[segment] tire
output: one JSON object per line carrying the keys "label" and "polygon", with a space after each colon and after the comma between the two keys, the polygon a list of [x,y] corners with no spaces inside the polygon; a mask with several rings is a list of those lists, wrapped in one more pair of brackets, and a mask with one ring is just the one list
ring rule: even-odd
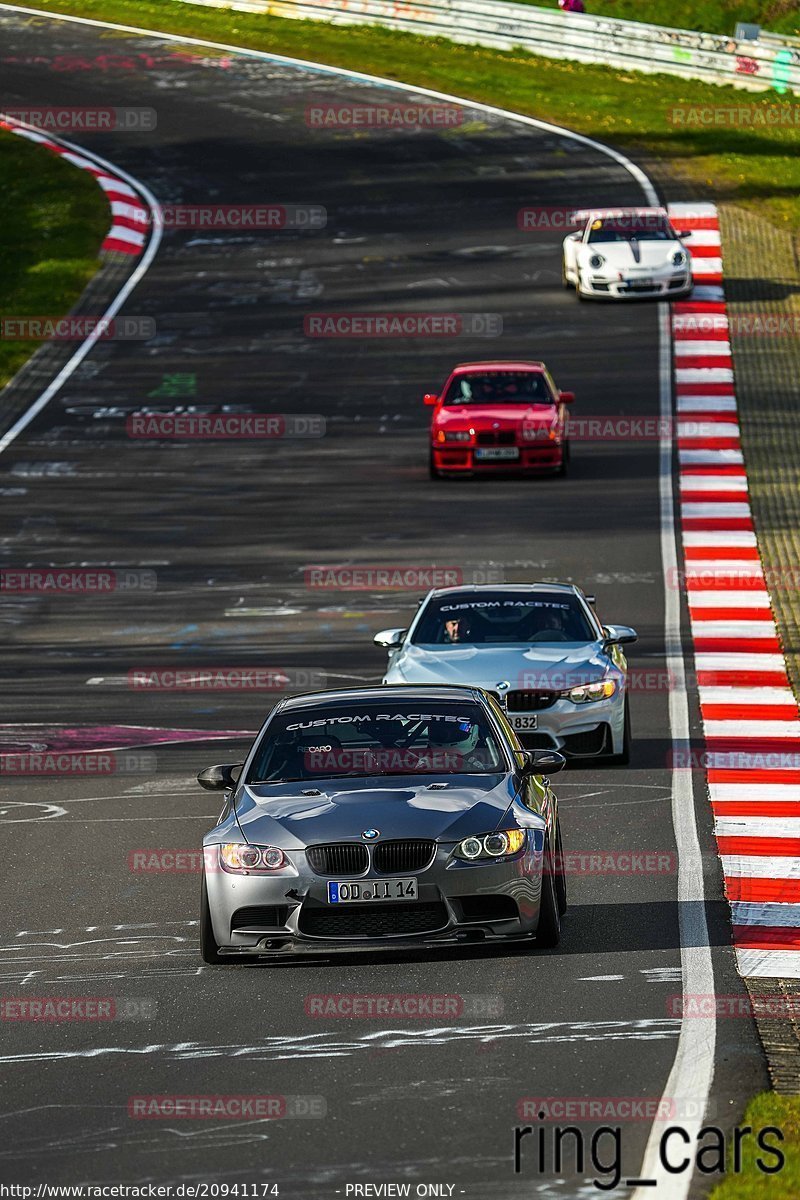
{"label": "tire", "polygon": [[631,726],[630,707],[628,698],[626,696],[625,705],[623,747],[621,753],[612,756],[605,761],[615,765],[622,765],[626,766],[630,764],[632,739]]}
{"label": "tire", "polygon": [[567,277],[566,268],[566,263],[564,258],[562,258],[562,285],[564,289],[572,291],[573,285]]}
{"label": "tire", "polygon": [[542,871],[542,886],[539,921],[536,934],[536,943],[539,948],[554,948],[559,944],[561,936],[561,923],[553,861],[548,842],[545,842]]}
{"label": "tire", "polygon": [[201,891],[200,936],[200,950],[203,961],[210,965],[219,965],[225,960],[219,953],[219,947],[215,939],[211,921],[205,876],[203,876]]}
{"label": "tire", "polygon": [[429,475],[431,479],[437,480],[441,478],[441,474],[434,464],[433,452],[431,450],[429,458]]}
{"label": "tire", "polygon": [[555,888],[559,915],[563,916],[566,911],[568,906],[567,893],[567,882],[565,873],[563,867],[563,850],[560,823],[560,821],[557,826],[556,845],[556,858],[559,868],[555,876]]}
{"label": "tire", "polygon": [[557,477],[563,478],[567,475],[568,467],[570,460],[570,445],[568,439],[563,446],[562,459],[561,465],[557,468],[556,473]]}

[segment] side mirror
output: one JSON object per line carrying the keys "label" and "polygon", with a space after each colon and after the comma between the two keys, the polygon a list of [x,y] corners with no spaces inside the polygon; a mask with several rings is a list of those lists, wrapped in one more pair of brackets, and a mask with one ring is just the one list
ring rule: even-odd
{"label": "side mirror", "polygon": [[626,626],[610,625],[604,627],[604,632],[605,636],[604,640],[607,645],[623,645],[635,643],[639,638],[635,630]]}
{"label": "side mirror", "polygon": [[374,636],[373,640],[374,644],[385,649],[391,649],[398,648],[402,643],[407,631],[404,629],[388,629],[380,632]]}
{"label": "side mirror", "polygon": [[244,763],[229,765],[216,765],[205,769],[197,775],[197,780],[204,789],[212,791],[231,789],[235,787],[237,783]]}
{"label": "side mirror", "polygon": [[685,230],[683,231],[679,231],[677,235],[680,240],[685,240],[691,238],[693,231],[689,230]]}
{"label": "side mirror", "polygon": [[553,775],[563,770],[566,765],[566,757],[558,751],[545,749],[538,749],[527,752],[527,762],[523,771],[523,776],[538,775]]}
{"label": "side mirror", "polygon": [[575,400],[575,393],[571,391],[559,391],[559,400],[565,404],[572,404]]}
{"label": "side mirror", "polygon": [[584,594],[584,597],[588,604],[592,606],[596,606],[596,596],[591,594]]}
{"label": "side mirror", "polygon": [[424,404],[430,406],[435,406],[438,402],[439,397],[435,394],[424,394]]}

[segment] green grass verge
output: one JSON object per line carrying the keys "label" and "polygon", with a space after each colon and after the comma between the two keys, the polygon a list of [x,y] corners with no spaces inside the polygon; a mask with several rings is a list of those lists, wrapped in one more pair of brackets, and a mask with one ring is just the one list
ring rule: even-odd
{"label": "green grass verge", "polygon": [[699,84],[664,75],[651,76],[538,58],[520,51],[505,52],[456,45],[441,39],[426,39],[373,27],[336,27],[325,23],[284,20],[269,16],[198,7],[162,0],[39,0],[39,7],[55,12],[87,16],[252,47],[352,68],[502,106],[553,121],[609,143],[637,157],[654,156],[664,161],[673,177],[683,178],[717,198],[751,206],[780,225],[800,228],[800,127],[728,128],[724,126],[679,128],[671,120],[671,110],[688,106],[753,106],[764,111],[779,99],[772,93],[748,93],[732,88]]}
{"label": "green grass verge", "polygon": [[[738,21],[751,22],[771,31],[792,35],[800,35],[800,0],[646,0],[584,0],[587,12],[592,15],[639,21],[685,29],[732,35]],[[521,0],[541,7],[558,8],[558,0]]]}
{"label": "green grass verge", "polygon": [[[779,1145],[786,1161],[780,1173],[768,1175],[759,1170],[755,1162],[760,1153],[754,1136],[749,1136],[742,1141],[742,1172],[733,1174],[732,1161],[728,1161],[728,1173],[724,1181],[712,1191],[709,1200],[770,1200],[796,1200],[800,1195],[800,1097],[778,1095],[768,1091],[757,1096],[748,1105],[742,1126],[750,1125],[755,1132],[768,1126],[775,1126],[783,1132],[785,1140],[782,1144],[777,1142],[773,1134],[768,1137],[770,1146]],[[773,1168],[776,1161],[772,1154],[766,1154],[763,1162]]]}
{"label": "green grass verge", "polygon": [[[110,224],[108,204],[94,177],[68,164],[48,150],[5,131],[0,131],[0,176],[3,180],[0,229],[0,317],[23,316],[60,316],[69,311],[99,267],[98,250]],[[36,348],[36,343],[0,340],[0,386],[5,385]]]}

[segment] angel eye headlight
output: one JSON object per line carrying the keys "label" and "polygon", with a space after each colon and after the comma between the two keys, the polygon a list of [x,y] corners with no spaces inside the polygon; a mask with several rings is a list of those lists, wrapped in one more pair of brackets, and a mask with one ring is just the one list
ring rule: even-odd
{"label": "angel eye headlight", "polygon": [[483,847],[481,840],[478,838],[468,838],[463,841],[457,849],[456,853],[461,857],[470,860],[480,857]]}
{"label": "angel eye headlight", "polygon": [[589,259],[589,265],[594,270],[598,270],[605,264],[605,260],[603,256],[597,253],[593,253]]}
{"label": "angel eye headlight", "polygon": [[219,846],[219,859],[222,869],[230,873],[266,872],[280,869],[288,864],[282,849],[275,847],[264,847],[247,844],[228,843]]}
{"label": "angel eye headlight", "polygon": [[508,829],[510,830],[497,831],[484,835],[466,838],[455,848],[454,857],[468,861],[497,859],[516,854],[524,848],[526,836],[525,831],[520,829]]}

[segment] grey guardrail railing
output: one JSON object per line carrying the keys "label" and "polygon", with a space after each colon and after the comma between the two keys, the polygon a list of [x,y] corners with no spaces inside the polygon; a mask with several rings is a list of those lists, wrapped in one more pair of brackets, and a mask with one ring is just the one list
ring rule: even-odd
{"label": "grey guardrail railing", "polygon": [[655,73],[665,73],[758,91],[774,88],[781,92],[800,93],[800,43],[765,33],[757,40],[738,41],[732,37],[536,7],[502,0],[415,0],[410,4],[385,0],[181,0],[185,3],[295,19],[324,20],[334,24],[369,24],[466,43],[504,49],[519,47],[543,56]]}

